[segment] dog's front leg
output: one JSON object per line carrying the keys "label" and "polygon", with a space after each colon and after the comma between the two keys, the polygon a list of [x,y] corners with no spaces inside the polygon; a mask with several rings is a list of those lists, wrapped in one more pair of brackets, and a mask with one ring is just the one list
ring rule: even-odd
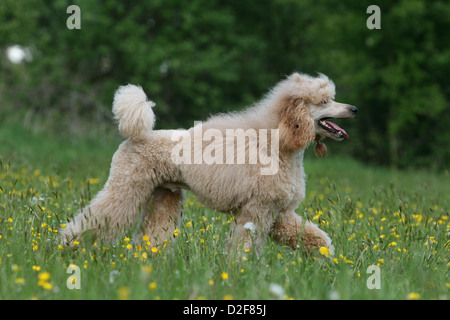
{"label": "dog's front leg", "polygon": [[287,245],[294,249],[303,249],[307,252],[310,253],[316,252],[319,247],[326,247],[328,250],[328,256],[334,256],[334,249],[330,237],[322,230],[318,228],[318,226],[311,222],[305,221],[293,211],[291,212],[282,212],[275,221],[271,234],[274,240],[284,245]]}
{"label": "dog's front leg", "polygon": [[249,203],[241,208],[234,221],[231,227],[227,245],[228,250],[232,253],[236,253],[240,256],[248,253],[252,250],[254,250],[258,257],[260,255],[266,240],[272,227],[274,222],[274,218],[271,213],[270,209],[259,204],[254,205],[255,200],[253,203]]}

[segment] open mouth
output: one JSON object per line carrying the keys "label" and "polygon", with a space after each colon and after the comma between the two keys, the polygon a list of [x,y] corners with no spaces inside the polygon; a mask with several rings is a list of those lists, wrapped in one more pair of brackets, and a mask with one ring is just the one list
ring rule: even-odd
{"label": "open mouth", "polygon": [[336,124],[330,121],[327,120],[331,118],[323,118],[318,121],[319,126],[327,133],[327,135],[336,140],[342,140],[344,137],[349,140],[349,136],[344,129],[343,129]]}

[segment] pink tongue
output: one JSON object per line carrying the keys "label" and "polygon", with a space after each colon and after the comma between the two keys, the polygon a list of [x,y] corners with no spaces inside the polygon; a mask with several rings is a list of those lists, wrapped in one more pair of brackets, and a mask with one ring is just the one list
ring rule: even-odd
{"label": "pink tongue", "polygon": [[334,123],[329,121],[325,121],[330,127],[337,131],[340,131],[348,140],[349,138],[349,136],[344,129],[340,128],[337,124]]}

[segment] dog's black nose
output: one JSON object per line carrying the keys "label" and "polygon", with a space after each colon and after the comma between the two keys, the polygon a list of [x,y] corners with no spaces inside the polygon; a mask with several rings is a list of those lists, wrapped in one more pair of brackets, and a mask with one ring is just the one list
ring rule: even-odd
{"label": "dog's black nose", "polygon": [[355,115],[358,111],[358,108],[354,106],[351,106],[350,111],[354,113]]}

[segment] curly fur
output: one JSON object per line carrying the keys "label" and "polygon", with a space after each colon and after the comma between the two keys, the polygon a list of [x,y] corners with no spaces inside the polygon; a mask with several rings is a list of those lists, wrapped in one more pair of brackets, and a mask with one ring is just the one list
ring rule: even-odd
{"label": "curly fur", "polygon": [[[223,133],[228,129],[279,129],[279,171],[272,175],[260,175],[261,163],[251,164],[235,164],[173,163],[171,153],[177,142],[172,140],[174,133],[194,137],[196,127],[184,131],[166,130],[152,130],[154,123],[153,102],[149,102],[141,87],[130,85],[119,88],[114,98],[113,112],[119,123],[119,133],[129,138],[121,144],[113,157],[109,177],[102,191],[60,232],[64,243],[69,244],[88,231],[95,236],[114,238],[120,232],[129,228],[141,217],[137,239],[141,239],[144,234],[150,237],[152,245],[158,246],[171,237],[180,220],[184,199],[184,189],[191,190],[200,202],[213,209],[237,215],[228,238],[228,248],[246,250],[251,248],[260,252],[267,236],[272,235],[275,240],[295,248],[302,247],[311,252],[323,245],[333,252],[333,247],[328,235],[311,222],[305,221],[294,212],[305,197],[305,175],[303,165],[303,152],[321,131],[317,126],[317,120],[325,115],[347,117],[348,106],[333,102],[326,106],[319,106],[323,101],[333,99],[335,94],[335,85],[323,74],[316,77],[294,73],[277,84],[259,103],[241,112],[215,115],[202,124],[203,131],[213,128]],[[208,144],[198,147],[194,142],[191,152],[207,148]],[[248,142],[243,141],[244,147],[248,150]]]}
{"label": "curly fur", "polygon": [[119,132],[125,137],[130,137],[135,138],[144,137],[154,127],[155,117],[152,108],[155,104],[151,101],[147,101],[147,98],[141,87],[139,87],[132,85],[127,85],[119,88],[116,92],[113,103],[113,109],[114,118],[119,121],[119,126],[118,124]]}

